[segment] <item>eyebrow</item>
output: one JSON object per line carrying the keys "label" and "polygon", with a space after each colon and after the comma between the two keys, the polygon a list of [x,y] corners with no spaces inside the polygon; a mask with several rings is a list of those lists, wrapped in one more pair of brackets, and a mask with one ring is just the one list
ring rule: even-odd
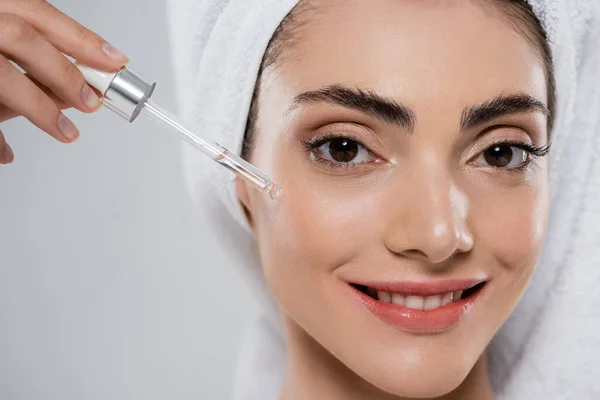
{"label": "eyebrow", "polygon": [[543,113],[546,117],[550,116],[550,111],[544,103],[528,95],[519,93],[521,94],[503,95],[494,98],[482,104],[470,107],[463,111],[461,121],[461,130],[465,131],[490,122],[502,116],[535,112]]}
{"label": "eyebrow", "polygon": [[[318,90],[305,92],[295,97],[287,113],[304,104],[326,103],[359,111],[388,123],[399,125],[409,133],[413,133],[416,123],[416,117],[414,111],[398,102],[370,91],[357,88],[351,88],[340,85],[331,85]],[[544,103],[527,94],[516,93],[514,94],[500,95],[486,102],[465,108],[461,116],[461,130],[465,131],[490,122],[500,117],[507,115],[537,112],[549,116],[550,112]]]}
{"label": "eyebrow", "polygon": [[371,91],[355,88],[350,88],[339,85],[333,85],[314,91],[309,91],[296,96],[292,104],[287,113],[303,104],[326,103],[360,111],[366,114],[377,118],[385,122],[399,125],[409,131],[413,131],[416,119],[414,112],[407,107],[391,99],[379,95]]}

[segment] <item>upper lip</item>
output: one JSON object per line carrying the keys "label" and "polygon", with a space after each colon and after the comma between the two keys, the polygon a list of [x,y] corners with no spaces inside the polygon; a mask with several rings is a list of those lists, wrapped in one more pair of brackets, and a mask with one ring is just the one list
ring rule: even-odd
{"label": "upper lip", "polygon": [[427,296],[440,295],[456,291],[469,289],[479,284],[486,282],[486,279],[463,279],[461,280],[454,280],[434,281],[424,282],[412,281],[390,282],[352,282],[353,285],[359,285],[374,289],[374,290],[383,292],[398,293],[406,295]]}

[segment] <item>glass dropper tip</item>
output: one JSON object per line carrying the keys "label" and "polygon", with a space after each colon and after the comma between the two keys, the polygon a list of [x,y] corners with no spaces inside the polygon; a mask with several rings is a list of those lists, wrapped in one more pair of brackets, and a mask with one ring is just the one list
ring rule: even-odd
{"label": "glass dropper tip", "polygon": [[272,183],[267,186],[266,191],[269,195],[272,200],[276,200],[280,197],[282,190],[281,186],[275,183]]}

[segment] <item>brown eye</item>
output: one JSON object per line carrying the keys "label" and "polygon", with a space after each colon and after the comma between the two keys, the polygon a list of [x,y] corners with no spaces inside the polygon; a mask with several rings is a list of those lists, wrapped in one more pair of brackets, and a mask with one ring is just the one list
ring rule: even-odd
{"label": "brown eye", "polygon": [[329,153],[333,159],[338,162],[343,162],[345,163],[350,162],[355,159],[359,152],[360,148],[359,144],[351,140],[344,138],[338,138],[330,141],[328,148]]}
{"label": "brown eye", "polygon": [[329,155],[333,161],[341,163],[348,163],[353,161],[359,154],[361,150],[361,146],[356,142],[346,138],[336,138],[330,140],[321,146],[320,150],[324,153]]}
{"label": "brown eye", "polygon": [[513,151],[511,147],[506,145],[497,145],[499,146],[494,146],[488,149],[484,152],[484,157],[487,163],[492,166],[497,167],[505,167],[510,164],[510,163],[513,158]]}
{"label": "brown eye", "polygon": [[348,167],[360,164],[377,163],[380,161],[370,150],[359,142],[343,136],[335,137],[323,138],[313,143],[304,144],[312,153],[314,160],[327,162],[331,166]]}
{"label": "brown eye", "polygon": [[478,160],[479,162],[483,162],[487,165],[492,167],[499,168],[509,169],[517,167],[527,162],[529,153],[525,150],[506,144],[499,144],[497,145],[493,145],[482,153]]}

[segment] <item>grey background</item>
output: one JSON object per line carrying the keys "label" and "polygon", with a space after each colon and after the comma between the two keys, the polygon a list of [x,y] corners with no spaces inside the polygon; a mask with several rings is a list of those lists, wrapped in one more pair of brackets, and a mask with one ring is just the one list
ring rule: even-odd
{"label": "grey background", "polygon": [[[225,399],[231,394],[230,385],[243,328],[258,308],[234,270],[225,264],[218,248],[194,212],[184,186],[179,157],[179,140],[147,121],[139,120],[130,126],[107,109],[90,116],[67,111],[83,133],[78,143],[63,146],[20,118],[1,125],[17,156],[13,165],[0,166],[0,400],[179,399]],[[98,33],[128,54],[134,67],[159,83],[154,99],[169,109],[175,108],[163,0],[55,0],[54,5]]]}

